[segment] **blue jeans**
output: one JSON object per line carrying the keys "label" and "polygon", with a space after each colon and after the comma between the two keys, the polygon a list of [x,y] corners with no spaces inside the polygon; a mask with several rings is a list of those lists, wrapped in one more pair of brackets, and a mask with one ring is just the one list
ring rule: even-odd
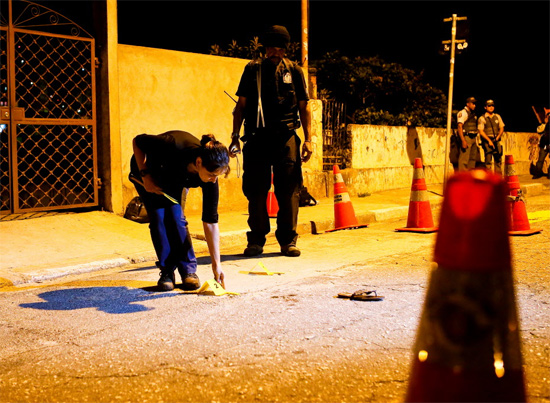
{"label": "blue jeans", "polygon": [[187,274],[196,273],[197,267],[197,262],[190,235],[188,231],[188,225],[180,204],[175,204],[167,199],[162,195],[149,193],[140,185],[133,182],[139,195],[145,206],[150,220],[149,229],[158,260],[157,265],[161,270],[172,271],[178,268],[181,274]]}

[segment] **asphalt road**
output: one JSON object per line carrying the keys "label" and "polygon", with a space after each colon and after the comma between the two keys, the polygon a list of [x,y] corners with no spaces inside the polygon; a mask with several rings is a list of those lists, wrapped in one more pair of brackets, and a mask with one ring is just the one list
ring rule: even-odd
{"label": "asphalt road", "polygon": [[[167,293],[153,292],[159,271],[150,265],[141,264],[65,278],[0,293],[0,402],[403,402],[411,366],[412,348],[427,288],[436,233],[418,234],[393,232],[405,222],[397,221],[371,225],[366,228],[303,236],[298,240],[303,256],[294,258],[280,256],[276,245],[269,244],[260,258],[243,258],[241,250],[223,250],[226,290],[240,293],[221,296],[184,294],[180,289]],[[526,237],[511,237],[525,376],[529,403],[550,403],[550,275],[548,253],[550,249],[550,222],[547,214],[530,226],[544,229],[542,233]],[[338,293],[358,290],[370,289],[385,297],[384,301],[366,302],[335,298]],[[530,197],[527,207],[529,212],[550,210],[550,195]],[[207,257],[200,257],[199,276],[203,282],[212,277]],[[264,270],[260,263],[270,271],[285,273],[278,275],[252,275],[245,272]]]}

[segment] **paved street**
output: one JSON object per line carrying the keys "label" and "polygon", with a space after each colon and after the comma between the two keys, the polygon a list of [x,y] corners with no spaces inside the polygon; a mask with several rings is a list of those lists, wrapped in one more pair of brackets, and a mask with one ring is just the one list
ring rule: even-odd
{"label": "paved street", "polygon": [[[303,251],[301,258],[282,257],[275,244],[268,244],[262,257],[244,259],[241,250],[223,250],[226,290],[241,293],[235,296],[189,295],[177,289],[168,293],[153,293],[159,270],[146,263],[61,278],[54,281],[3,288],[0,294],[0,402],[7,402],[353,402],[357,401],[402,402],[407,387],[413,342],[427,287],[434,244],[437,234],[415,234],[394,232],[405,220],[372,224],[367,228],[301,236],[299,244]],[[544,229],[541,234],[511,238],[521,330],[523,359],[529,403],[550,403],[550,307],[550,273],[548,261],[550,242],[550,220],[542,212],[530,226]],[[337,293],[366,289],[376,289],[386,299],[376,302],[364,302],[335,298]],[[527,207],[530,213],[550,210],[550,195],[530,197]],[[207,257],[200,257],[199,277],[204,281],[212,277]],[[285,273],[280,275],[250,275],[245,272],[262,270],[260,262],[270,271]]]}

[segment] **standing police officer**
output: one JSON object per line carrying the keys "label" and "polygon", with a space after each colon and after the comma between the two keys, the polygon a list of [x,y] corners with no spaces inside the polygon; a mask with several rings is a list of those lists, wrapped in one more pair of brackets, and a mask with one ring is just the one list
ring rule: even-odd
{"label": "standing police officer", "polygon": [[461,148],[459,152],[458,165],[458,170],[461,171],[475,168],[476,161],[478,154],[478,150],[476,140],[478,134],[477,131],[477,118],[474,112],[476,105],[476,100],[473,96],[466,99],[466,107],[457,114],[457,123],[458,133],[461,143]]}
{"label": "standing police officer", "polygon": [[[296,231],[299,206],[299,190],[303,182],[301,163],[309,160],[312,154],[310,129],[310,111],[308,107],[308,93],[302,69],[295,63],[284,57],[290,41],[290,35],[284,26],[273,26],[266,31],[261,41],[266,49],[266,57],[262,60],[255,60],[248,63],[243,72],[237,92],[238,100],[233,113],[233,125],[232,142],[229,148],[232,155],[240,152],[239,133],[244,120],[243,153],[243,193],[248,198],[249,223],[250,230],[247,234],[248,245],[244,251],[244,256],[254,256],[262,254],[266,240],[266,236],[270,231],[270,223],[267,208],[267,198],[271,183],[271,173],[273,172],[274,191],[278,204],[276,239],[280,245],[282,254],[288,256],[299,256],[301,252],[296,245],[298,235]],[[300,125],[300,120],[303,127],[305,139],[300,152],[301,141],[295,131]]]}
{"label": "standing police officer", "polygon": [[503,148],[500,142],[504,129],[504,124],[502,119],[499,114],[494,113],[495,107],[493,100],[487,100],[485,104],[486,113],[479,118],[477,127],[481,138],[481,143],[485,156],[485,165],[487,170],[492,170],[493,160],[494,157],[494,172],[502,175],[502,162]]}
{"label": "standing police officer", "polygon": [[[543,169],[544,162],[546,158],[550,151],[550,142],[549,123],[550,109],[544,108],[545,112],[545,118],[543,122],[537,127],[537,132],[541,137],[539,143],[539,153],[535,169],[535,172],[532,179],[536,179],[540,178],[544,176]],[[547,176],[550,180],[550,167],[547,172]]]}

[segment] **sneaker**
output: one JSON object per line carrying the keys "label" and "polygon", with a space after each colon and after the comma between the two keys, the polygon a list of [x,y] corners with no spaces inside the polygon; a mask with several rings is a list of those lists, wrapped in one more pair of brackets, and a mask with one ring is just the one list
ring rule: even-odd
{"label": "sneaker", "polygon": [[248,246],[247,247],[243,252],[245,256],[250,257],[259,255],[263,253],[263,247],[258,245],[252,244]]}
{"label": "sneaker", "polygon": [[291,245],[282,246],[281,249],[281,253],[286,256],[292,257],[296,257],[300,256],[301,252],[295,245],[289,244]]}
{"label": "sneaker", "polygon": [[198,275],[195,273],[188,273],[190,274],[186,274],[182,275],[182,289],[187,291],[191,291],[199,289],[201,284]]}
{"label": "sneaker", "polygon": [[157,284],[160,291],[170,291],[174,290],[175,278],[175,276],[174,271],[165,270],[161,270],[160,275],[160,279],[159,279]]}

